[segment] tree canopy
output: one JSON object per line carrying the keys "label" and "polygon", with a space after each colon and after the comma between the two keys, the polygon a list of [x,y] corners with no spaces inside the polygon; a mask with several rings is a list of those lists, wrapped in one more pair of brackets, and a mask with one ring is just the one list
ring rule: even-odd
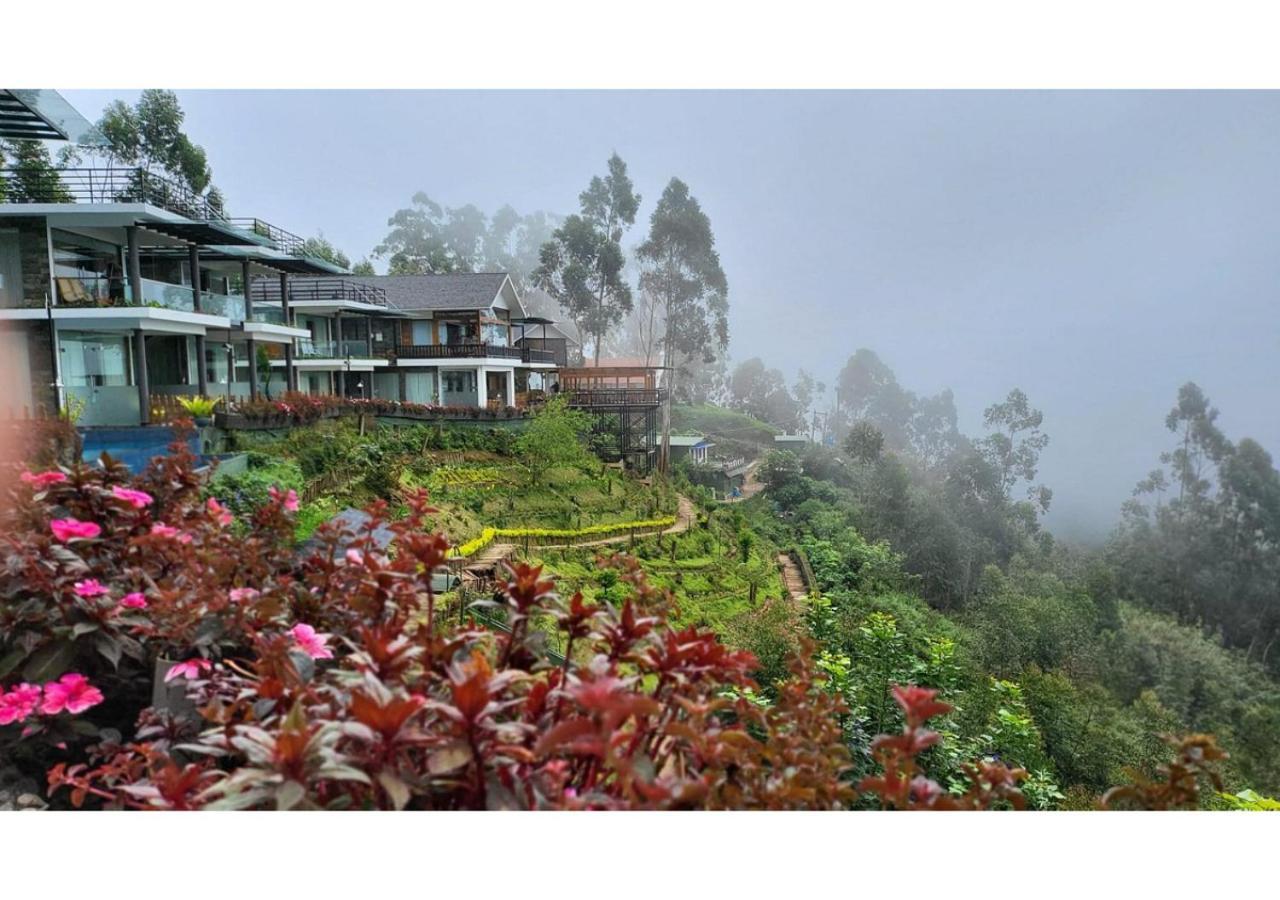
{"label": "tree canopy", "polygon": [[[128,165],[138,165],[150,172],[156,169],[178,180],[198,195],[212,189],[212,173],[205,150],[190,139],[182,130],[185,115],[175,93],[167,90],[148,89],[143,91],[133,107],[118,100],[108,104],[97,124],[97,130],[107,141],[106,154],[111,160]],[[96,147],[83,147],[84,152],[102,152]]]}
{"label": "tree canopy", "polygon": [[456,207],[445,207],[431,199],[424,191],[413,196],[410,206],[396,211],[388,220],[390,231],[374,251],[375,257],[388,259],[388,274],[446,274],[458,272],[507,271],[520,291],[526,291],[530,285],[530,275],[537,266],[539,247],[550,235],[554,217],[542,212],[522,215],[506,204],[490,217],[472,204]]}
{"label": "tree canopy", "polygon": [[621,243],[626,230],[634,223],[641,197],[635,192],[624,161],[615,153],[609,158],[607,176],[595,176],[579,197],[580,212],[567,217],[540,249],[540,264],[534,275],[534,282],[555,300],[583,334],[591,337],[595,361],[599,361],[603,339],[632,309],[632,291],[624,275],[625,255]]}

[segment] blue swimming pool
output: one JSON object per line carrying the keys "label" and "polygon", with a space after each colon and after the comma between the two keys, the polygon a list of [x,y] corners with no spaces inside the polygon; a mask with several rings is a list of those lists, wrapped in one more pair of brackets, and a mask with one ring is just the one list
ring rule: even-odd
{"label": "blue swimming pool", "polygon": [[[95,462],[104,451],[125,464],[135,472],[142,471],[153,456],[166,454],[174,438],[174,430],[166,425],[116,428],[89,428],[81,429],[83,444],[83,459],[87,462]],[[191,451],[198,454],[199,448],[197,436],[193,434],[188,441]]]}

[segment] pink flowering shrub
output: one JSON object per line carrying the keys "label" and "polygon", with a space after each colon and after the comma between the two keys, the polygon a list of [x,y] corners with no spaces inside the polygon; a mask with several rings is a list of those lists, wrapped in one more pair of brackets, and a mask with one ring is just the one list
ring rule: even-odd
{"label": "pink flowering shrub", "polygon": [[[270,503],[255,512],[243,533],[233,533],[226,509],[201,499],[201,481],[182,440],[137,477],[105,456],[102,465],[78,465],[12,476],[0,512],[0,745],[0,754],[40,777],[51,761],[100,736],[101,727],[125,731],[150,702],[156,659],[214,658],[251,645],[251,633],[292,624],[282,614],[298,589],[293,573],[292,524],[281,503]],[[42,709],[59,704],[65,715],[33,724],[26,700],[31,686],[42,686]],[[249,582],[263,595],[258,604],[232,606],[227,591]]]}
{"label": "pink flowering shrub", "polygon": [[[103,695],[97,688],[91,685],[86,677],[78,673],[66,673],[57,681],[40,686],[24,683],[13,685],[8,690],[0,689],[0,725],[21,724],[38,715],[53,716],[65,711],[74,714],[79,714],[103,701]],[[38,732],[40,728],[35,725],[27,725],[23,731],[28,735]]]}

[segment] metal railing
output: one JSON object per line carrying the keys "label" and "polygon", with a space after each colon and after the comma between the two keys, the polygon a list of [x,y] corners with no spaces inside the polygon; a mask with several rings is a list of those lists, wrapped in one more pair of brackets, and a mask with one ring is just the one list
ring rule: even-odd
{"label": "metal railing", "polygon": [[589,408],[632,407],[659,406],[665,398],[665,389],[619,388],[601,388],[597,389],[567,389],[560,392],[568,398],[569,405],[574,407]]}
{"label": "metal railing", "polygon": [[521,361],[523,357],[521,349],[482,342],[464,342],[451,344],[435,344],[401,345],[388,349],[388,355],[408,359],[448,359],[471,358],[495,358]]}
{"label": "metal railing", "polygon": [[522,361],[526,363],[556,363],[555,353],[553,351],[543,350],[525,347],[521,349],[522,357]]}
{"label": "metal railing", "polygon": [[168,177],[135,167],[111,168],[62,168],[47,172],[32,173],[18,168],[0,168],[0,176],[5,186],[0,203],[146,203],[192,219],[226,221],[224,210],[188,187]]}
{"label": "metal railing", "polygon": [[[342,278],[299,278],[289,280],[289,302],[325,302],[346,301],[392,308],[383,289],[369,286]],[[281,298],[279,279],[261,278],[252,282],[251,295],[255,302],[279,303]]]}
{"label": "metal railing", "polygon": [[245,231],[270,241],[277,249],[295,256],[302,255],[305,240],[299,236],[276,226],[254,217],[236,217],[225,219],[228,224],[240,230]]}

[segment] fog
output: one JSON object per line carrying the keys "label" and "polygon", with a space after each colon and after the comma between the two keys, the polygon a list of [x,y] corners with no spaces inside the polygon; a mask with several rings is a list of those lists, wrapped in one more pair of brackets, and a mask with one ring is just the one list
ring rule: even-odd
{"label": "fog", "polygon": [[[1280,370],[1274,297],[1280,278],[1275,242],[1280,230],[1280,98],[1274,93],[815,92],[811,93],[183,92],[187,134],[207,149],[215,178],[235,216],[255,215],[307,236],[320,231],[355,260],[369,253],[386,232],[386,218],[420,189],[442,204],[571,213],[582,189],[616,149],[645,199],[628,244],[640,241],[653,203],[671,175],[684,179],[710,216],[730,286],[732,360],[758,356],[792,376],[800,365],[829,384],[855,348],[870,347],[918,394],[953,388],[965,433],[980,433],[982,408],[1020,386],[1043,413],[1051,443],[1041,457],[1040,478],[1056,492],[1047,524],[1064,537],[1100,537],[1114,524],[1120,504],[1171,442],[1162,422],[1181,383],[1194,379],[1222,412],[1219,423],[1232,440],[1251,435],[1274,453],[1280,450],[1280,416],[1271,393]],[[69,91],[64,95],[92,119],[111,98],[134,99],[136,92]]]}

